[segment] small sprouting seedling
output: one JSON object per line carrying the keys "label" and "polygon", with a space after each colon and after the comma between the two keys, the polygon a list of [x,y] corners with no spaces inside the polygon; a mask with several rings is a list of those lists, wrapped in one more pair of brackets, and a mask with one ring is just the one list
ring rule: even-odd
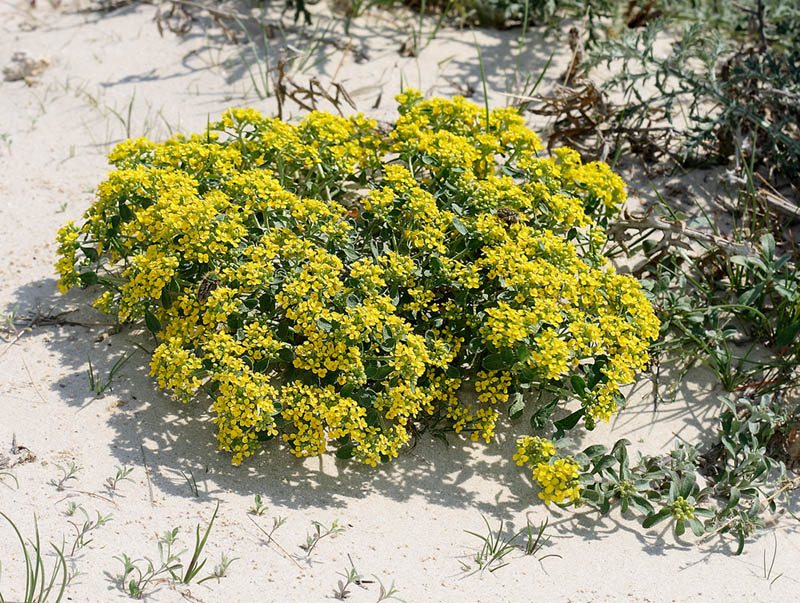
{"label": "small sprouting seedling", "polygon": [[190,583],[192,579],[196,576],[205,564],[207,559],[200,560],[200,556],[206,543],[219,509],[219,503],[217,503],[215,510],[202,538],[200,536],[200,526],[196,526],[196,540],[193,555],[188,565],[185,569],[183,576],[180,581],[185,584]]}
{"label": "small sprouting seedling", "polygon": [[79,576],[85,574],[73,566],[69,568],[66,581],[66,586],[69,587],[74,580]]}
{"label": "small sprouting seedling", "polygon": [[251,514],[258,516],[260,516],[264,514],[269,507],[263,503],[262,497],[259,493],[254,496],[254,505],[247,511]]}
{"label": "small sprouting seedling", "polygon": [[783,572],[772,578],[772,574],[777,554],[777,537],[773,532],[774,540],[774,547],[769,567],[767,567],[767,553],[765,549],[763,556],[763,575],[764,579],[769,581],[770,588],[779,578],[783,576]]}
{"label": "small sprouting seedling", "polygon": [[344,580],[339,580],[336,589],[334,589],[334,598],[342,600],[349,598],[350,592],[348,588],[352,583],[364,589],[368,588],[364,585],[374,582],[371,580],[365,580],[363,576],[358,573],[349,554],[347,555],[351,565],[350,569],[347,569],[339,574],[339,575],[343,576]]}
{"label": "small sprouting seedling", "polygon": [[[482,535],[471,531],[465,530],[465,532],[478,538],[483,542],[482,547],[474,554],[473,559],[481,571],[488,569],[490,572],[494,572],[509,564],[502,560],[517,548],[515,542],[521,532],[514,533],[510,538],[503,538],[503,529],[504,523],[501,519],[499,527],[496,532],[493,531],[487,519],[482,515],[481,516],[487,528],[487,535]],[[470,567],[462,563],[462,567]]]}
{"label": "small sprouting seedling", "polygon": [[273,523],[272,527],[267,535],[270,540],[272,540],[272,536],[277,529],[284,525],[287,519],[286,517],[278,516],[274,516],[273,519]]}
{"label": "small sprouting seedling", "polygon": [[92,364],[90,357],[87,356],[88,364],[88,374],[90,389],[96,396],[101,396],[106,390],[111,389],[113,379],[118,370],[136,353],[137,349],[134,349],[131,353],[118,359],[111,368],[109,372],[108,378],[104,381],[97,375]]}
{"label": "small sprouting seedling", "polygon": [[74,556],[75,552],[92,542],[92,539],[86,539],[88,534],[97,528],[108,522],[112,519],[111,515],[103,516],[98,512],[96,512],[97,516],[95,520],[90,519],[89,515],[82,507],[78,506],[85,516],[85,520],[83,524],[79,525],[73,522],[68,522],[76,529],[76,536],[69,556]]}
{"label": "small sprouting seedling", "polygon": [[[113,557],[123,564],[123,573],[117,576],[121,589],[128,594],[131,598],[140,599],[143,597],[149,584],[161,575],[169,573],[172,574],[173,571],[180,568],[180,563],[178,559],[174,557],[165,562],[163,558],[161,564],[157,569],[150,559],[142,559],[132,560],[128,555],[123,553],[122,555]],[[140,568],[139,564],[144,562],[148,563],[145,569]]]}
{"label": "small sprouting seedling", "polygon": [[123,480],[134,481],[127,476],[133,471],[133,467],[124,466],[122,467],[116,466],[117,471],[115,475],[107,478],[105,482],[106,487],[112,495],[116,492],[116,488],[118,483]]}
{"label": "small sprouting seedling", "polygon": [[76,503],[73,501],[68,501],[67,505],[67,509],[65,510],[65,514],[70,517],[74,515],[77,510],[80,510],[85,513],[84,509],[80,503]]}
{"label": "small sprouting seedling", "polygon": [[[0,510],[0,515],[11,525],[22,548],[25,561],[25,593],[21,601],[25,603],[45,603],[53,594],[56,603],[60,601],[68,583],[68,573],[66,561],[63,552],[63,544],[61,549],[50,543],[51,547],[56,552],[57,559],[48,580],[42,548],[39,535],[38,524],[34,515],[35,533],[34,540],[30,541],[30,551],[15,523],[4,513]],[[0,602],[4,600],[0,593]],[[61,578],[57,581],[60,574]]]}
{"label": "small sprouting seedling", "polygon": [[373,575],[377,582],[378,582],[380,591],[376,603],[380,603],[384,601],[393,600],[397,601],[401,603],[405,603],[405,601],[396,596],[399,591],[396,587],[394,580],[392,582],[389,588],[387,589],[378,576]]}
{"label": "small sprouting seedling", "polygon": [[229,567],[234,561],[238,560],[238,558],[229,558],[223,553],[222,553],[220,562],[214,568],[213,573],[198,581],[198,585],[208,580],[215,579],[219,582],[221,578],[227,575],[227,571]]}
{"label": "small sprouting seedling", "polygon": [[54,486],[59,491],[64,490],[65,484],[70,480],[77,479],[76,474],[82,469],[72,460],[67,468],[57,464],[57,467],[62,474],[59,478],[52,478],[48,483]]}
{"label": "small sprouting seedling", "polygon": [[306,551],[307,557],[310,557],[311,553],[319,542],[319,541],[328,536],[334,537],[345,530],[335,520],[328,529],[322,523],[315,521],[311,521],[316,531],[312,534],[307,536],[306,544],[300,545],[300,548]]}
{"label": "small sprouting seedling", "polygon": [[13,333],[16,332],[16,328],[15,324],[18,317],[18,310],[16,306],[8,313],[0,314],[0,324],[2,324],[4,329],[9,331]]}
{"label": "small sprouting seedling", "polygon": [[199,497],[199,492],[196,480],[192,470],[190,468],[188,476],[183,470],[179,471],[187,483],[190,489],[190,491],[194,497]]}

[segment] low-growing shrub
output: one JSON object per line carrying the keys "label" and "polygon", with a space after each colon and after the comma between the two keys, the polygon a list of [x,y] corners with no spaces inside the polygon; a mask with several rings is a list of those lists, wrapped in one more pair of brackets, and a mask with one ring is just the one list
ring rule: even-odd
{"label": "low-growing shrub", "polygon": [[[432,425],[491,441],[502,408],[517,419],[527,402],[538,404],[531,424],[543,428],[559,402],[577,398],[580,408],[558,424],[562,428],[608,420],[621,403],[620,388],[648,363],[647,348],[658,334],[659,324],[636,279],[617,274],[600,251],[607,222],[625,199],[624,182],[603,163],[582,164],[577,153],[564,147],[543,158],[539,140],[513,108],[483,109],[461,98],[424,100],[416,90],[399,95],[399,119],[388,134],[362,115],[345,118],[315,111],[295,126],[248,109],[232,109],[200,135],[178,136],[157,145],[142,138],[121,143],[108,157],[114,166],[81,225],[68,224],[58,234],[60,287],[97,286],[103,291],[94,305],[126,322],[143,321],[159,340],[150,365],[158,384],[186,403],[204,389],[213,399],[220,448],[232,452],[234,464],[252,455],[262,442],[280,436],[296,456],[318,455],[334,443],[338,456],[374,465],[395,457],[417,428]],[[536,455],[525,446],[516,460],[531,465],[545,500],[568,501],[579,496],[574,461],[548,452],[541,439]]]}

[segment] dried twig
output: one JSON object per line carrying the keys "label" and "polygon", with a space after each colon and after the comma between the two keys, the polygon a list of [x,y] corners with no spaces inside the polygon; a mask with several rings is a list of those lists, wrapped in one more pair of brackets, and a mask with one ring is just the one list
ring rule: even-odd
{"label": "dried twig", "polygon": [[[763,504],[767,505],[773,501],[776,498],[785,492],[800,486],[800,476],[797,476],[771,495],[763,500]],[[708,534],[700,540],[701,543],[709,540],[709,539],[725,530],[729,529],[739,518],[738,517],[734,517],[715,530],[715,531]]]}
{"label": "dried twig", "polygon": [[274,543],[284,555],[294,563],[299,569],[303,570],[303,568],[292,555],[291,555],[274,539],[270,533],[269,533],[252,518],[248,514],[248,519],[267,537],[269,543]]}
{"label": "dried twig", "polygon": [[22,357],[22,361],[25,369],[29,377],[30,382],[40,399],[47,405],[47,400],[41,392],[38,387],[38,386],[34,380],[31,372],[24,357]]}
{"label": "dried twig", "polygon": [[639,272],[647,265],[657,264],[663,254],[673,247],[681,247],[685,249],[692,249],[689,240],[712,244],[728,255],[742,255],[747,256],[756,255],[749,244],[736,243],[722,237],[685,226],[685,222],[681,221],[670,222],[653,215],[652,208],[644,216],[640,217],[631,216],[626,210],[623,214],[623,218],[610,225],[608,234],[627,252],[625,244],[627,230],[652,231],[658,231],[663,233],[663,237],[649,252],[644,264],[632,270],[633,275]]}
{"label": "dried twig", "polygon": [[154,506],[154,501],[152,485],[150,478],[149,470],[148,466],[146,462],[145,453],[144,449],[143,444],[140,444],[140,449],[141,453],[147,481],[148,485],[149,495],[151,506]]}

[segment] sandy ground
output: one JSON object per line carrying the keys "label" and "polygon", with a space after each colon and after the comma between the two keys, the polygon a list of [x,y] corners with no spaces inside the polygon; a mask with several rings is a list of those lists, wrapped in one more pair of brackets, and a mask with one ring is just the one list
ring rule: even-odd
{"label": "sandy ground", "polygon": [[[503,429],[497,443],[487,447],[453,439],[449,448],[427,437],[389,466],[371,469],[326,456],[299,461],[274,446],[237,469],[217,449],[209,413],[200,404],[181,406],[153,388],[144,352],[136,353],[115,375],[110,392],[95,398],[88,389],[88,358],[101,379],[141,335],[127,331],[113,335],[103,326],[40,326],[11,344],[0,342],[0,447],[5,453],[13,438],[36,454],[36,460],[13,468],[19,488],[7,477],[0,486],[0,508],[29,536],[36,516],[43,540],[72,546],[81,512],[70,518],[64,513],[70,501],[114,518],[91,534],[92,541],[68,559],[80,573],[67,590],[66,600],[88,602],[126,600],[115,578],[122,567],[114,556],[157,558],[156,535],[178,526],[180,549],[192,547],[195,525],[207,522],[219,501],[219,515],[207,544],[208,572],[223,554],[238,558],[221,581],[188,586],[154,585],[147,601],[312,601],[332,599],[339,573],[354,565],[366,578],[396,585],[405,601],[792,601],[800,584],[800,541],[797,522],[780,518],[777,529],[750,542],[743,555],[734,556],[728,539],[698,545],[690,535],[677,542],[666,527],[645,531],[628,518],[548,510],[536,500],[529,478],[512,462],[514,431]],[[79,220],[107,169],[104,152],[129,134],[161,139],[172,130],[197,131],[227,106],[251,106],[274,113],[274,97],[259,99],[264,84],[255,62],[254,46],[226,44],[219,29],[197,26],[183,38],[156,31],[153,6],[132,6],[107,14],[75,11],[76,5],[30,9],[26,1],[0,2],[0,67],[18,50],[47,58],[51,64],[31,87],[21,81],[0,84],[0,314],[75,311],[68,318],[101,323],[105,317],[85,308],[93,295],[78,290],[60,297],[54,280],[55,232],[67,219]],[[404,20],[384,13],[357,21],[350,46],[366,53],[357,62],[339,21],[318,17],[316,27],[338,42],[312,46],[296,29],[269,42],[273,58],[289,47],[308,55],[305,73],[295,73],[295,81],[341,82],[361,110],[381,119],[392,119],[392,97],[404,82],[433,94],[450,95],[481,87],[474,43],[481,44],[493,103],[504,103],[515,61],[512,51],[519,32],[465,32],[444,28],[417,59],[397,52],[409,33],[391,27]],[[629,405],[613,424],[593,432],[591,440],[611,442],[624,436],[649,453],[670,449],[676,437],[693,441],[715,424],[715,393],[701,373],[683,386],[677,401],[653,410],[648,382],[638,385]],[[508,566],[494,573],[464,572],[480,542],[463,530],[485,532],[481,513],[495,526],[503,519],[508,533],[549,517],[551,539],[541,554],[559,555],[542,560],[514,553]],[[22,597],[22,553],[11,529],[0,525],[0,590],[9,602]],[[518,62],[522,71],[537,74],[554,48],[534,29]],[[334,538],[323,538],[308,559],[300,548],[314,522],[337,522],[346,529]],[[254,520],[268,530],[274,516],[287,518],[271,545],[246,514],[255,494],[262,494],[268,510]],[[47,482],[72,461],[82,468],[62,492]],[[351,601],[376,601],[379,588],[373,583],[351,587]],[[103,482],[124,464],[134,470],[112,495]],[[562,70],[568,53],[557,48],[553,76]],[[181,472],[194,475],[199,493],[195,497]],[[765,578],[764,555],[769,563],[778,544],[770,579]]]}

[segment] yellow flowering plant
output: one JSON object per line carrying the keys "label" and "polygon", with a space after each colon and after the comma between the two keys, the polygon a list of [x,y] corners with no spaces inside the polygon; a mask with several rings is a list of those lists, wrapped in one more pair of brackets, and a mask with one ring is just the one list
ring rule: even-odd
{"label": "yellow flowering plant", "polygon": [[[514,108],[483,109],[463,99],[427,99],[410,89],[398,96],[399,118],[388,134],[363,115],[346,118],[316,111],[295,125],[264,116],[251,109],[231,109],[201,135],[177,136],[158,144],[142,139],[124,141],[109,154],[115,168],[102,183],[82,225],[68,224],[58,233],[60,288],[96,286],[103,291],[94,305],[124,321],[142,321],[158,337],[150,368],[160,387],[186,403],[203,390],[211,396],[221,449],[231,452],[236,465],[254,453],[262,442],[279,436],[296,456],[318,455],[334,445],[338,456],[374,465],[395,457],[417,427],[433,425],[491,442],[501,409],[517,419],[527,402],[538,405],[531,424],[542,429],[558,404],[576,398],[581,408],[556,424],[563,430],[583,419],[587,427],[609,419],[621,403],[620,388],[648,363],[647,349],[658,333],[658,322],[637,281],[616,273],[602,253],[605,226],[625,199],[624,182],[603,163],[582,163],[577,152],[564,147],[544,156],[539,140]],[[558,456],[550,443],[525,441],[517,460],[530,466],[547,502],[578,499],[576,461]]]}

